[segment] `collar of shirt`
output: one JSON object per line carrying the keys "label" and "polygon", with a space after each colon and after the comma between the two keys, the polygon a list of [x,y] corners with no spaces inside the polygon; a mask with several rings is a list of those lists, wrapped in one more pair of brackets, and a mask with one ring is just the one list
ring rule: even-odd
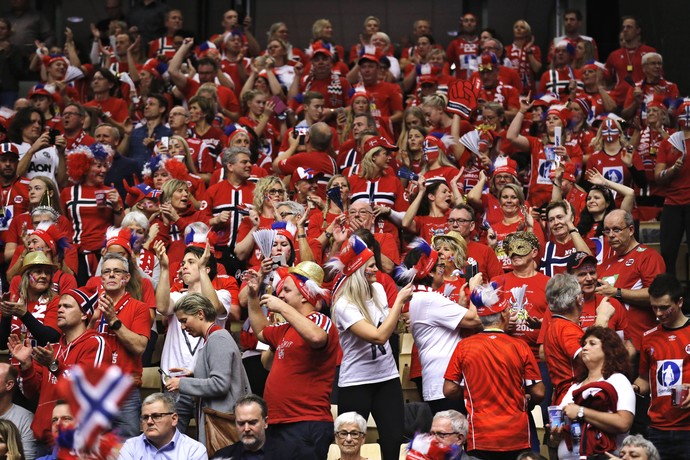
{"label": "collar of shirt", "polygon": [[181,434],[175,427],[175,432],[170,442],[164,445],[160,448],[158,448],[151,443],[145,435],[143,435],[143,440],[147,450],[151,450],[155,452],[162,452],[172,450],[174,450]]}

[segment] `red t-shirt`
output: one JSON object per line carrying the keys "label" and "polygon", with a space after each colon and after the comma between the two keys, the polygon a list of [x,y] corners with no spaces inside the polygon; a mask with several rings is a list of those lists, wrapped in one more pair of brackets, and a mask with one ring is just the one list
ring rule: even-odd
{"label": "red t-shirt", "polygon": [[307,421],[332,421],[330,405],[330,397],[335,375],[336,357],[339,345],[336,327],[327,316],[315,311],[306,317],[327,333],[327,344],[319,349],[311,348],[289,323],[281,323],[264,328],[262,333],[265,340],[275,352],[273,365],[267,379],[264,394],[269,410],[268,415],[274,424]]}
{"label": "red t-shirt", "polygon": [[584,334],[583,328],[561,316],[551,316],[549,323],[549,328],[544,337],[544,352],[549,373],[554,386],[552,401],[553,406],[559,404],[573,382],[575,375],[575,361],[581,349],[580,340]]}
{"label": "red t-shirt", "polygon": [[321,173],[318,182],[317,193],[324,201],[326,198],[326,186],[331,177],[336,174],[337,170],[335,160],[328,154],[324,152],[313,151],[311,152],[297,153],[285,160],[279,162],[278,167],[281,173],[286,175],[288,174],[292,175],[290,179],[290,187],[293,191],[296,181],[293,173],[300,167],[305,169],[310,168],[314,171],[314,174]]}
{"label": "red t-shirt", "polygon": [[91,100],[83,105],[87,107],[100,107],[104,114],[109,114],[112,119],[122,124],[129,118],[129,114],[128,105],[126,101],[122,99],[113,97],[109,97],[103,101]]}
{"label": "red t-shirt", "polygon": [[[239,113],[240,109],[239,102],[234,92],[230,89],[226,87],[218,85],[215,85],[217,91],[218,101],[221,107],[231,112]],[[190,78],[187,78],[185,87],[183,93],[187,101],[188,101],[195,96],[202,83]]]}
{"label": "red t-shirt", "polygon": [[508,451],[530,448],[530,435],[527,404],[525,397],[525,388],[542,380],[536,360],[524,342],[511,337],[500,331],[489,330],[479,333],[460,341],[451,357],[444,378],[458,383],[464,381],[466,406],[468,413],[469,430],[467,437],[467,450]]}
{"label": "red t-shirt", "polygon": [[403,108],[402,93],[400,87],[396,84],[385,82],[380,82],[374,85],[364,87],[370,98],[371,115],[377,118],[383,117],[388,118],[395,112],[401,112]]}
{"label": "red t-shirt", "polygon": [[14,218],[27,212],[29,204],[28,195],[28,187],[30,180],[24,177],[16,179],[7,187],[0,187],[0,199],[2,200],[0,206],[4,211],[2,216],[0,216],[0,241],[5,241],[6,235]]}
{"label": "red t-shirt", "polygon": [[[511,62],[513,68],[517,70],[520,78],[523,83],[523,87],[522,94],[526,94],[531,90],[535,90],[535,75],[529,62],[529,55],[512,43],[505,48],[505,55]],[[537,61],[541,63],[541,51],[539,46],[532,46],[532,54]]]}
{"label": "red t-shirt", "polygon": [[[136,386],[141,386],[142,382],[141,378],[143,370],[141,356],[140,354],[136,354],[129,352],[117,337],[116,333],[110,330],[108,323],[104,319],[97,324],[97,333],[104,338],[112,350],[112,364],[118,365],[124,373],[131,375]],[[142,302],[135,299],[125,292],[123,296],[117,303],[114,308],[118,319],[122,322],[123,326],[128,328],[132,332],[149,339],[152,321],[149,311],[150,307]]]}
{"label": "red t-shirt", "polygon": [[[545,147],[540,139],[530,136],[525,136],[529,143],[529,148],[531,155],[531,167],[529,189],[527,199],[534,206],[538,207],[551,201],[552,189],[553,185],[551,176],[551,172],[554,166],[554,162],[548,160],[543,147]],[[571,158],[581,155],[581,152],[569,145],[565,145],[568,157]]]}
{"label": "red t-shirt", "polygon": [[469,80],[472,72],[472,68],[471,61],[475,61],[478,53],[479,42],[478,37],[471,40],[459,37],[452,41],[448,46],[446,52],[447,59],[450,64],[455,64],[456,70],[456,76],[460,79]]}
{"label": "red t-shirt", "polygon": [[65,137],[67,143],[65,149],[67,151],[71,150],[80,145],[85,146],[89,146],[95,143],[97,141],[93,137],[89,135],[84,131],[82,129],[78,135],[73,138]]}
{"label": "red t-shirt", "polygon": [[647,378],[650,384],[651,401],[648,412],[651,422],[650,426],[659,430],[690,431],[690,411],[671,405],[671,386],[683,383],[687,384],[690,373],[690,345],[690,321],[680,328],[670,330],[660,325],[644,333],[640,354],[639,375]]}
{"label": "red t-shirt", "polygon": [[442,235],[448,233],[449,229],[447,221],[447,215],[439,217],[425,216],[415,216],[414,221],[416,225],[417,232],[420,237],[429,243],[431,243],[433,235]]}
{"label": "red t-shirt", "polygon": [[[632,188],[633,184],[632,174],[627,166],[623,162],[621,157],[623,150],[622,148],[617,155],[611,156],[603,151],[598,151],[592,154],[589,159],[587,165],[587,169],[597,169],[605,178],[614,182],[622,184]],[[633,166],[639,171],[644,171],[644,166],[641,157],[637,152],[633,152]],[[617,207],[620,207],[623,198],[621,194],[617,194],[615,199]]]}
{"label": "red t-shirt", "polygon": [[634,49],[620,48],[612,52],[608,57],[606,61],[606,69],[615,80],[615,94],[619,95],[616,101],[618,105],[622,105],[627,92],[628,83],[624,81],[625,76],[630,76],[633,81],[638,81],[644,78],[641,61],[643,56],[648,53],[656,52],[655,48],[645,45],[641,45]]}
{"label": "red t-shirt", "polygon": [[[607,282],[614,287],[624,289],[639,289],[648,288],[656,275],[664,273],[666,269],[663,259],[659,253],[643,245],[639,245],[626,254],[621,256],[614,255],[603,262],[598,271],[599,278]],[[628,314],[629,323],[627,333],[636,349],[640,350],[642,334],[657,325],[655,316],[650,306],[639,307],[625,304]]]}
{"label": "red t-shirt", "polygon": [[[686,160],[681,168],[671,181],[664,185],[665,195],[665,199],[664,203],[668,205],[686,205],[690,203],[690,166]],[[666,139],[660,145],[657,156],[657,162],[665,164],[667,169],[673,166],[682,153],[677,149]],[[690,147],[690,142],[686,138],[685,143],[686,152]]]}
{"label": "red t-shirt", "polygon": [[473,263],[477,265],[479,271],[484,275],[484,279],[489,280],[494,278],[503,274],[502,266],[497,257],[493,249],[484,244],[470,240],[467,240],[467,263],[472,264]]}
{"label": "red t-shirt", "polygon": [[[503,297],[501,301],[509,308],[518,312],[517,323],[511,335],[522,340],[529,345],[535,357],[538,358],[539,354],[539,345],[537,340],[539,335],[539,329],[532,329],[527,322],[527,317],[534,317],[538,319],[543,319],[548,309],[548,303],[545,296],[545,290],[549,277],[540,272],[528,278],[519,278],[512,272],[496,278],[491,281],[496,281],[503,293]],[[515,305],[516,301],[514,294],[511,290],[514,288],[520,288],[527,285],[523,301],[522,307]]]}

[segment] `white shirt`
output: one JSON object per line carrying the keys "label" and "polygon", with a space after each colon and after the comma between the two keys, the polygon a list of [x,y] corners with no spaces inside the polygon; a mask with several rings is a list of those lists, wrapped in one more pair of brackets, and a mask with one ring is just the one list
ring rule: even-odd
{"label": "white shirt", "polygon": [[[55,146],[51,146],[34,153],[28,169],[25,176],[30,179],[36,176],[46,176],[51,178],[57,186],[57,180],[56,175],[59,163],[59,159],[57,150]],[[20,153],[19,158],[20,161],[32,145],[24,141],[23,143],[17,146]]]}
{"label": "white shirt", "polygon": [[413,294],[409,309],[411,329],[418,351],[422,368],[423,390],[423,401],[432,401],[444,398],[443,390],[444,376],[450,359],[461,338],[458,327],[468,310],[429,288],[418,286]]}
{"label": "white shirt", "polygon": [[[343,356],[340,369],[338,386],[343,387],[383,382],[400,376],[388,341],[383,345],[375,345],[360,338],[351,331],[350,327],[356,323],[366,319],[358,307],[342,297],[334,304],[334,309],[339,338]],[[382,309],[377,307],[372,299],[367,300],[365,306],[376,328],[388,317],[387,297],[383,286],[377,282],[371,285],[373,293]]]}

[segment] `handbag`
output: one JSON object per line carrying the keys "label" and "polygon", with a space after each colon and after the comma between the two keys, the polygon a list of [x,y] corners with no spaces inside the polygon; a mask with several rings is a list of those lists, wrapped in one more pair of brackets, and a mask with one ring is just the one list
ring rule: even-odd
{"label": "handbag", "polygon": [[239,440],[239,434],[236,427],[234,414],[221,412],[210,408],[203,407],[202,411],[205,421],[205,426],[206,446],[209,457],[213,456],[216,451],[222,448],[233,444]]}

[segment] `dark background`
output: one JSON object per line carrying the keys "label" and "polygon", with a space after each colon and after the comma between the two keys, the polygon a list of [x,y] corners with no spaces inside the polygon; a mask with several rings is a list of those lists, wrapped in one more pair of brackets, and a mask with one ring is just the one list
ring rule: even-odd
{"label": "dark background", "polygon": [[[518,19],[525,19],[530,23],[537,42],[545,54],[550,39],[557,34],[562,11],[569,7],[579,8],[585,16],[585,26],[581,33],[595,37],[599,47],[601,61],[605,61],[609,52],[618,47],[618,34],[621,15],[633,15],[640,18],[646,43],[654,47],[663,55],[666,78],[678,84],[682,95],[690,94],[690,73],[686,72],[690,37],[690,2],[677,0],[476,0],[453,1],[443,0],[248,0],[166,0],[170,6],[182,10],[185,21],[185,29],[197,31],[204,38],[221,30],[220,23],[224,11],[232,7],[236,8],[242,18],[247,10],[254,19],[254,33],[261,46],[265,46],[267,29],[274,22],[282,21],[288,25],[292,44],[302,48],[308,45],[313,20],[326,17],[333,23],[335,43],[344,45],[347,52],[352,44],[357,43],[365,16],[376,15],[382,22],[382,30],[388,33],[396,44],[402,36],[410,33],[413,21],[418,18],[427,18],[431,20],[436,40],[444,46],[453,39],[452,33],[457,31],[459,17],[467,10],[479,16],[481,26],[493,27],[508,45],[512,40],[512,25]],[[33,4],[47,16],[57,30],[62,30],[66,24],[72,28],[78,41],[88,42],[88,24],[105,17],[104,0],[33,0]],[[65,19],[74,16],[85,18],[81,23],[67,23]],[[2,0],[0,4],[0,14],[9,8],[9,0]],[[122,0],[126,10],[132,0]]]}

